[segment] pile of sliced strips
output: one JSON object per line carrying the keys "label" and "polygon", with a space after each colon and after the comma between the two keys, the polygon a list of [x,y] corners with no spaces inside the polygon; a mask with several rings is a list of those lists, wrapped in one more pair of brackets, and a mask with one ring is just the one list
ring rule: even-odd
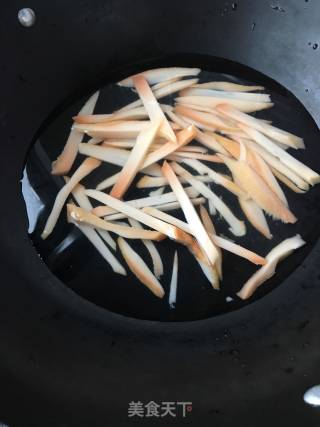
{"label": "pile of sliced strips", "polygon": [[[115,255],[118,248],[129,270],[157,297],[162,298],[165,293],[160,281],[164,267],[155,243],[167,238],[186,246],[199,264],[204,274],[214,289],[219,289],[222,276],[223,250],[228,251],[261,267],[243,286],[237,295],[243,299],[249,298],[257,288],[274,274],[278,262],[305,243],[299,235],[286,239],[274,248],[264,257],[229,240],[218,235],[211,217],[218,212],[235,236],[243,236],[246,232],[245,222],[237,218],[230,207],[212,191],[208,184],[213,183],[232,193],[239,203],[246,218],[256,230],[268,239],[272,238],[265,214],[285,223],[295,223],[297,219],[289,206],[279,181],[297,193],[303,193],[320,181],[320,175],[288,153],[287,148],[300,149],[305,147],[302,139],[267,122],[248,114],[273,107],[269,94],[260,93],[265,89],[260,86],[245,86],[227,82],[215,81],[199,85],[197,77],[201,70],[197,68],[161,68],[143,72],[117,83],[137,93],[137,100],[110,114],[93,114],[99,91],[92,96],[73,119],[74,123],[64,149],[52,166],[52,174],[65,176],[65,186],[59,191],[41,237],[46,239],[52,232],[66,203],[68,221],[74,224],[86,236],[116,273],[126,275],[126,269]],[[79,182],[97,168],[103,162],[119,166],[119,172],[107,177],[93,189],[86,189]],[[175,251],[168,303],[174,308],[176,300],[178,278],[178,255]],[[129,243],[130,239],[141,239],[149,252],[153,263],[152,270]],[[149,197],[126,201],[126,192],[135,182],[138,189],[152,188]],[[67,176],[78,154],[87,156],[71,177]],[[161,104],[161,98],[177,93],[174,106]],[[224,164],[229,175],[215,171],[215,164]],[[170,211],[182,210],[186,221],[176,218]],[[89,199],[97,200],[100,205],[94,208]],[[87,142],[82,142],[85,134],[92,138]],[[169,184],[171,192],[163,192]],[[72,193],[74,202],[68,200]],[[110,233],[117,236],[116,242]],[[208,202],[209,212],[204,205]],[[139,173],[140,180],[134,180]]]}

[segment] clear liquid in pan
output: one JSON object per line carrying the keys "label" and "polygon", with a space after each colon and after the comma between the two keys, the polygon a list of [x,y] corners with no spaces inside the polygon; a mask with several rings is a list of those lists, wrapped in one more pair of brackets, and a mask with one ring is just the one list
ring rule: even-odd
{"label": "clear liquid in pan", "polygon": [[[57,193],[64,183],[63,178],[51,176],[51,163],[62,150],[71,127],[71,117],[77,113],[90,94],[61,111],[47,126],[29,152],[23,176],[23,193],[27,206],[30,236],[36,249],[48,267],[62,282],[84,298],[111,311],[136,318],[166,321],[182,321],[206,318],[237,309],[244,305],[235,295],[242,285],[257,268],[247,261],[223,251],[223,279],[220,292],[214,291],[204,276],[195,260],[185,248],[167,239],[157,245],[163,260],[165,272],[160,280],[167,294],[162,300],[158,299],[135,278],[129,270],[126,277],[115,274],[89,241],[72,225],[67,223],[65,209],[52,235],[45,241],[41,240],[40,235]],[[318,237],[316,226],[320,211],[320,196],[319,187],[315,187],[303,196],[284,188],[290,207],[299,220],[296,225],[285,225],[268,217],[268,222],[274,238],[269,242],[246,222],[247,234],[243,237],[237,238],[231,234],[226,223],[217,214],[213,219],[219,234],[232,239],[242,245],[263,255],[282,240],[299,232],[308,244],[279,265],[276,276],[261,288],[249,302],[262,297],[280,284],[306,257]],[[200,75],[200,82],[217,80],[234,82],[242,84],[263,84],[276,106],[271,109],[260,112],[258,116],[272,121],[275,125],[304,137],[307,149],[297,151],[293,154],[314,169],[319,169],[317,162],[319,155],[319,132],[311,117],[301,104],[287,91],[259,74],[259,80],[248,81],[238,77],[233,64],[232,76],[207,70],[217,69],[213,63],[207,63]],[[100,88],[101,92],[95,111],[97,113],[110,113],[136,99],[137,95],[131,89],[108,84]],[[169,307],[168,300],[173,258],[176,248],[179,255],[179,268],[177,302],[174,310]],[[82,182],[89,188],[94,188],[98,182],[120,170],[116,165],[104,164]],[[238,218],[244,219],[236,198],[218,186],[211,183],[213,189],[231,208]],[[151,256],[140,241],[131,240],[130,243],[152,269]],[[126,200],[147,196],[152,189],[136,189],[134,184],[126,195]],[[160,101],[172,104],[177,94]],[[84,156],[78,155],[73,171],[82,160]],[[214,169],[226,171],[223,167],[211,164]],[[184,220],[182,214],[172,213]],[[117,256],[125,266],[118,250]]]}

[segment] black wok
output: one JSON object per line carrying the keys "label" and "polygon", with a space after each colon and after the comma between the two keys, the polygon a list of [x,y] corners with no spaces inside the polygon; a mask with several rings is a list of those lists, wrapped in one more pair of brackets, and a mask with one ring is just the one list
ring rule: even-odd
{"label": "black wok", "polygon": [[[295,123],[300,123],[312,146],[311,165],[317,169],[317,130],[311,116],[317,121],[319,110],[317,99],[319,59],[317,26],[320,7],[313,1],[284,1],[280,5],[261,1],[239,0],[235,6],[223,1],[188,3],[178,1],[161,3],[114,1],[34,3],[28,5],[35,10],[37,21],[33,28],[23,28],[17,21],[17,11],[25,5],[15,1],[3,7],[1,29],[1,66],[2,98],[0,114],[2,133],[1,175],[3,196],[0,219],[1,247],[1,285],[0,289],[1,343],[0,377],[2,381],[0,420],[11,426],[78,426],[127,425],[149,421],[137,418],[128,418],[128,406],[131,401],[192,401],[193,410],[185,418],[177,417],[172,422],[178,424],[227,426],[236,423],[240,425],[317,425],[319,412],[305,405],[302,396],[307,388],[318,383],[320,378],[318,329],[319,279],[318,223],[312,213],[306,219],[310,244],[283,273],[280,285],[249,305],[214,316],[201,315],[202,320],[167,322],[138,319],[104,309],[73,292],[53,275],[39,256],[27,232],[28,225],[20,181],[29,147],[60,112],[101,85],[150,66],[169,65],[202,66],[246,80],[261,81],[298,109]],[[319,194],[311,193],[310,211],[319,208]],[[151,421],[165,426],[170,421],[170,417]]]}

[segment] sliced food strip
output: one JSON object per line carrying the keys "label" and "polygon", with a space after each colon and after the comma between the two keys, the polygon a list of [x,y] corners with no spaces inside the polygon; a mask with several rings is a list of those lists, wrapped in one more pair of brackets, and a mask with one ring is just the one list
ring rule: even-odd
{"label": "sliced food strip", "polygon": [[[149,70],[139,73],[143,75],[150,85],[158,84],[159,83],[170,79],[181,78],[189,76],[196,76],[200,73],[201,69],[197,68],[173,67],[166,68],[161,68]],[[118,83],[119,86],[132,87],[134,86],[133,75],[123,80]]]}
{"label": "sliced food strip", "polygon": [[283,163],[287,166],[292,169],[306,181],[310,184],[313,185],[320,182],[320,175],[304,164],[292,156],[286,151],[281,148],[267,137],[258,131],[242,124],[238,125],[259,145],[261,146],[270,153],[278,158]]}
{"label": "sliced food strip", "polygon": [[199,130],[197,130],[195,139],[200,143],[218,153],[223,154],[227,154],[227,152],[215,137],[213,134],[206,132],[202,132]]}
{"label": "sliced food strip", "polygon": [[[176,82],[180,80],[180,77],[174,77],[160,82],[153,85],[152,86],[151,88],[153,92],[158,89],[171,85]],[[197,78],[196,80],[198,80]]]}
{"label": "sliced food strip", "polygon": [[169,111],[173,111],[174,107],[172,105],[166,104],[161,103],[160,105],[162,110],[163,110],[164,114],[165,113]]}
{"label": "sliced food strip", "polygon": [[246,229],[245,225],[243,221],[238,220],[228,207],[217,195],[202,182],[196,180],[192,174],[186,170],[176,163],[173,163],[172,166],[173,170],[181,177],[188,181],[190,185],[191,185],[197,190],[205,197],[213,202],[217,210],[230,226],[230,230],[233,234],[238,236],[242,236],[246,233]]}
{"label": "sliced food strip", "polygon": [[169,118],[175,123],[183,128],[185,128],[189,126],[189,123],[185,121],[182,117],[176,114],[172,111],[168,110],[169,111],[165,111]]}
{"label": "sliced food strip", "polygon": [[261,285],[275,274],[277,265],[280,261],[291,254],[295,250],[303,246],[305,243],[299,234],[283,241],[278,245],[270,251],[266,257],[267,263],[263,266],[255,273],[251,277],[243,286],[237,295],[244,300],[249,298],[255,291]]}
{"label": "sliced food strip", "polygon": [[245,145],[241,140],[239,143],[239,161],[244,162],[248,161],[247,160],[247,151],[248,151]]}
{"label": "sliced food strip", "polygon": [[248,260],[253,263],[257,265],[264,265],[266,261],[265,262],[265,258],[262,257],[253,252],[234,243],[227,239],[225,239],[219,236],[211,235],[211,237],[214,243],[222,249],[224,249],[237,255]]}
{"label": "sliced food strip", "polygon": [[[174,192],[169,192],[167,193],[155,196],[150,196],[142,198],[126,201],[126,205],[127,204],[138,209],[147,206],[155,206],[177,201],[177,198]],[[93,209],[93,213],[99,217],[115,213],[115,209],[113,209],[108,206],[99,206]],[[200,194],[197,190],[191,187],[184,189],[190,197],[196,197]]]}
{"label": "sliced food strip", "polygon": [[[153,88],[152,88],[155,98],[158,99],[168,96],[194,84],[197,83],[198,79],[191,79],[187,80],[177,81],[171,84],[168,84],[163,87],[159,87],[159,88],[153,90]],[[142,105],[142,101],[143,100],[139,99],[137,100],[132,102],[123,107],[119,110],[118,109],[119,112],[131,110],[131,109],[136,108]],[[168,112],[168,108],[164,108],[162,104],[161,107],[164,112]]]}
{"label": "sliced food strip", "polygon": [[[200,207],[200,216],[205,229],[206,229],[210,237],[213,235],[213,236],[217,234],[215,228],[208,212],[206,208],[202,205]],[[221,249],[218,245],[217,250],[219,255],[217,259],[215,267],[217,271],[220,280],[221,278],[222,280],[222,253]]]}
{"label": "sliced food strip", "polygon": [[198,242],[204,253],[206,254],[211,265],[214,265],[218,255],[217,249],[209,237],[195,209],[188,196],[174,172],[170,165],[165,161],[162,169],[164,174],[167,178],[172,189],[174,191],[183,211],[189,225],[194,232],[193,234],[195,235]]}
{"label": "sliced food strip", "polygon": [[198,129],[200,129],[203,131],[213,131],[213,132],[217,130],[218,129],[214,126],[206,124],[204,124],[201,122],[190,118],[181,114],[178,114],[178,117],[182,119],[183,121],[189,125],[193,125],[194,126]]}
{"label": "sliced food strip", "polygon": [[[162,211],[168,211],[180,209],[180,206],[179,202],[169,202],[169,203],[158,205],[157,208]],[[202,204],[205,203],[205,198],[201,197],[196,197],[194,198],[190,198],[191,201],[194,206],[197,206]]]}
{"label": "sliced food strip", "polygon": [[[72,193],[72,195],[80,207],[88,212],[90,212],[93,208],[93,207],[89,199],[85,193],[85,188],[82,184],[78,184],[73,188]],[[107,244],[114,250],[116,250],[116,243],[111,236],[108,231],[99,229],[95,231],[99,232],[98,233]],[[65,177],[66,182],[68,182],[70,178]]]}
{"label": "sliced food strip", "polygon": [[99,144],[104,140],[100,138],[95,138],[93,137],[91,138],[87,141],[87,144],[92,144],[94,145]]}
{"label": "sliced food strip", "polygon": [[[156,177],[144,176],[138,181],[137,186],[137,188],[148,188],[161,187],[167,185],[168,185],[168,180],[164,177]],[[211,182],[213,181],[211,177],[203,175],[199,175],[195,176],[195,178],[203,182]],[[185,183],[188,181],[181,179],[183,180],[180,180],[181,183]],[[102,189],[104,188],[100,188],[98,189]]]}
{"label": "sliced food strip", "polygon": [[[219,153],[223,154],[227,154],[227,151],[213,138],[208,133],[204,133],[197,128],[195,126],[195,129],[196,133],[194,138],[200,143],[208,148],[209,148]],[[189,124],[180,116],[179,116],[172,112],[167,112],[168,116],[170,117],[173,122],[178,124],[184,128],[188,127]]]}
{"label": "sliced food strip", "polygon": [[246,198],[247,196],[246,192],[241,188],[234,182],[226,178],[221,174],[216,172],[198,160],[194,159],[184,159],[183,162],[184,163],[192,168],[202,175],[206,174],[211,177],[213,181],[217,184],[222,186],[232,193],[238,196]]}
{"label": "sliced food strip", "polygon": [[193,85],[196,87],[206,89],[210,89],[229,92],[234,92],[232,91],[240,92],[244,92],[261,91],[265,89],[263,86],[254,86],[242,85],[230,82],[216,81],[212,81],[214,82],[211,82]]}
{"label": "sliced food strip", "polygon": [[217,107],[218,111],[227,116],[241,123],[259,131],[273,139],[281,143],[294,148],[305,148],[304,144],[303,139],[292,134],[286,131],[282,130],[267,123],[263,122],[259,119],[244,113],[236,109],[229,105],[221,105]]}
{"label": "sliced food strip", "polygon": [[118,148],[101,146],[95,145],[89,145],[85,143],[79,143],[79,153],[84,155],[93,157],[100,160],[116,165],[120,166],[124,166],[129,157],[130,151]]}
{"label": "sliced food strip", "polygon": [[135,208],[124,202],[114,198],[111,196],[96,190],[86,190],[86,194],[91,197],[97,200],[122,213],[127,216],[132,218],[166,235],[170,238],[178,241],[184,244],[189,245],[192,239],[188,234],[180,230],[176,227],[169,225],[164,222],[154,218],[138,209]]}
{"label": "sliced food strip", "polygon": [[89,124],[102,123],[110,121],[112,121],[111,118],[114,114],[89,114],[87,115],[79,114],[75,116],[73,116],[73,119],[75,123],[84,124]]}
{"label": "sliced food strip", "polygon": [[146,79],[142,74],[133,77],[132,79],[135,87],[137,91],[150,118],[151,122],[158,124],[160,120],[161,124],[160,131],[162,135],[172,142],[177,142],[176,136],[171,126],[165,116]]}
{"label": "sliced food strip", "polygon": [[157,278],[153,274],[149,268],[143,260],[131,247],[123,238],[119,237],[118,240],[118,245],[122,255],[131,271],[154,295],[162,299],[165,293],[163,288]]}
{"label": "sliced food strip", "polygon": [[[194,257],[198,263],[202,271],[211,285],[215,290],[219,290],[220,286],[219,281],[219,277],[215,267],[215,265],[210,265],[202,260],[203,254],[203,253],[199,246],[197,242],[196,241],[194,247],[189,247],[189,251]],[[205,255],[206,259],[208,258]],[[201,254],[201,256],[198,255]]]}
{"label": "sliced food strip", "polygon": [[266,219],[262,209],[257,205],[257,203],[250,199],[244,199],[240,197],[239,202],[242,210],[246,216],[248,220],[252,225],[255,228],[263,235],[267,238],[270,239],[273,237],[271,233]]}
{"label": "sliced food strip", "polygon": [[216,216],[217,211],[213,202],[212,199],[209,199],[208,202],[208,204],[210,215],[214,216],[215,214]]}
{"label": "sliced food strip", "polygon": [[154,89],[152,88],[154,95],[156,99],[160,99],[170,95],[191,86],[192,85],[197,83],[199,79],[189,79],[185,80],[177,81],[175,82],[167,85],[163,87],[159,87]]}
{"label": "sliced food strip", "polygon": [[225,135],[230,138],[237,137],[248,140],[250,140],[250,138],[245,132],[238,128],[239,129],[232,129],[228,128],[230,129],[221,130],[220,132],[224,137]]}
{"label": "sliced food strip", "polygon": [[285,164],[262,147],[252,141],[246,141],[246,145],[254,151],[258,152],[260,155],[271,167],[279,172],[286,177],[301,189],[307,191],[309,188],[309,184],[298,175],[294,170],[287,166]]}
{"label": "sliced food strip", "polygon": [[177,295],[178,272],[178,256],[177,251],[175,251],[173,265],[171,280],[170,284],[169,299],[169,307],[174,308],[176,303]]}
{"label": "sliced food strip", "polygon": [[239,158],[240,152],[239,140],[238,142],[234,140],[218,134],[216,133],[212,133],[211,136],[215,139],[216,139],[219,144],[224,148],[225,152],[221,154],[226,154],[230,153],[231,155],[237,159]]}
{"label": "sliced food strip", "polygon": [[107,178],[99,183],[96,187],[97,190],[103,190],[108,188],[114,185],[116,182],[120,174],[120,172],[117,173]]}
{"label": "sliced food strip", "polygon": [[91,213],[84,210],[74,205],[68,204],[67,206],[68,214],[73,220],[78,222],[87,224],[100,229],[109,231],[119,235],[120,236],[131,239],[147,239],[161,241],[165,236],[161,233],[156,231],[146,230],[143,229],[115,224],[104,220]]}
{"label": "sliced food strip", "polygon": [[220,157],[216,156],[218,155],[213,155],[198,153],[188,152],[176,151],[174,154],[175,157],[189,158],[194,159],[211,162],[214,163],[223,163],[223,162]]}
{"label": "sliced food strip", "polygon": [[[163,275],[164,270],[162,260],[158,251],[154,243],[150,240],[142,239],[143,244],[144,244],[148,251],[152,259],[153,265],[153,270],[156,277],[158,278]],[[131,218],[128,218],[129,222],[131,226],[140,229],[142,229],[142,225],[137,221]]]}
{"label": "sliced food strip", "polygon": [[111,267],[114,272],[125,276],[127,274],[126,271],[121,264],[108,248],[103,242],[102,240],[93,228],[89,225],[83,224],[78,223],[70,218],[69,221],[76,225],[79,229],[87,238]]}
{"label": "sliced food strip", "polygon": [[122,198],[130,186],[136,175],[139,171],[142,165],[147,154],[148,150],[152,143],[162,122],[160,118],[158,121],[154,121],[150,126],[141,131],[137,138],[137,140],[122,170],[121,171],[117,180],[111,191],[111,196],[118,198]]}
{"label": "sliced food strip", "polygon": [[[92,145],[90,145],[83,143],[79,143],[79,153],[96,158],[105,162],[120,166],[124,166],[126,163],[130,155],[130,151],[118,148]],[[145,166],[144,172],[150,175],[155,176],[162,176],[161,171],[158,165],[153,164]]]}
{"label": "sliced food strip", "polygon": [[[102,146],[109,147],[113,147],[123,149],[130,149],[134,147],[136,142],[136,140],[107,140],[102,143]],[[188,146],[190,145],[177,149],[177,151],[184,151],[182,152],[188,151],[188,152],[205,154],[209,151],[206,148],[193,145]],[[164,144],[163,140],[156,143],[157,139],[152,145],[149,149],[150,151],[154,151],[157,149],[161,148]]]}
{"label": "sliced food strip", "polygon": [[279,198],[288,207],[288,202],[286,197],[283,191],[267,163],[263,159],[257,152],[250,151],[250,158],[249,163],[264,180],[270,188]]}
{"label": "sliced food strip", "polygon": [[195,128],[193,126],[189,126],[189,127],[180,131],[177,135],[177,143],[175,144],[171,142],[166,143],[160,148],[148,154],[142,166],[144,173],[146,168],[163,159],[176,151],[177,149],[182,147],[192,141],[195,136],[196,132]]}
{"label": "sliced food strip", "polygon": [[61,188],[56,197],[53,207],[45,225],[44,229],[41,235],[41,239],[46,239],[52,232],[57,222],[62,209],[68,197],[72,190],[84,177],[88,175],[102,163],[99,160],[91,158],[86,158],[83,162],[74,173],[71,177],[69,181]]}
{"label": "sliced food strip", "polygon": [[150,191],[149,196],[151,197],[161,195],[164,193],[165,187],[160,187],[152,191]]}
{"label": "sliced food strip", "polygon": [[87,124],[104,123],[122,120],[135,120],[148,119],[148,114],[143,106],[132,109],[128,111],[120,111],[110,114],[100,114],[78,115],[73,117],[73,120],[77,123]]}
{"label": "sliced food strip", "polygon": [[216,97],[194,96],[185,96],[176,98],[176,102],[180,104],[190,104],[206,106],[214,109],[217,105],[224,104],[232,105],[233,106],[241,111],[249,113],[251,112],[260,111],[266,109],[271,108],[274,104],[270,102],[257,102],[244,100],[234,99],[229,99],[221,97]]}
{"label": "sliced food strip", "polygon": [[187,106],[178,104],[175,108],[175,113],[199,122],[204,125],[210,126],[220,130],[225,129],[229,127],[220,117],[213,112],[207,112],[197,111],[192,109]]}
{"label": "sliced food strip", "polygon": [[215,266],[209,266],[197,258],[196,258],[204,274],[215,290],[219,290],[220,288],[220,286],[218,274],[216,269]]}
{"label": "sliced food strip", "polygon": [[[224,124],[224,128],[228,130],[229,131],[234,131],[239,130],[237,127],[238,123],[237,121],[230,118],[229,118],[220,112],[215,108],[211,108],[203,105],[185,104],[180,104],[180,106],[186,107],[193,110],[197,112],[202,112],[209,113],[220,119],[220,122]],[[221,130],[221,132],[223,131],[225,130]]]}
{"label": "sliced food strip", "polygon": [[219,98],[224,98],[227,100],[231,99],[238,100],[242,100],[254,102],[271,102],[271,98],[268,94],[237,92],[230,92],[232,91],[225,92],[209,89],[198,87],[191,87],[180,92],[180,96],[201,96]]}
{"label": "sliced food strip", "polygon": [[[219,247],[246,259],[255,264],[260,265],[265,264],[265,259],[257,254],[249,250],[226,239],[216,235],[210,233],[210,237],[215,245]],[[167,222],[178,227],[187,233],[194,234],[194,229],[191,228],[190,225],[170,215],[160,211],[157,208],[147,207],[142,210],[157,218],[161,218],[162,220]]]}
{"label": "sliced food strip", "polygon": [[[168,203],[162,204],[157,206],[157,210],[165,212],[170,211],[177,210],[181,209],[179,202],[170,202]],[[120,213],[115,213],[117,214],[112,214],[104,217],[105,220],[111,221],[125,218],[129,217],[127,215]],[[202,197],[198,197],[200,198],[196,198],[190,199],[193,205],[196,206],[201,205],[205,203],[206,199]]]}
{"label": "sliced food strip", "polygon": [[247,148],[247,142],[241,139],[237,142],[221,136],[217,134],[217,137],[220,142],[236,159],[240,159],[241,147],[245,146],[246,148],[247,156],[246,160],[251,167],[261,176],[268,185],[273,192],[288,206],[288,202],[284,193],[274,176],[274,175],[266,161],[263,158],[258,152]]}
{"label": "sliced food strip", "polygon": [[139,121],[131,120],[129,121],[122,121],[107,123],[83,124],[74,124],[73,129],[91,136],[94,137],[107,139],[108,138],[121,139],[125,139],[136,138],[143,129],[151,123],[147,120],[143,121]]}
{"label": "sliced food strip", "polygon": [[[81,208],[89,212],[93,209],[93,207],[89,199],[85,193],[86,188],[81,184],[79,182],[72,190],[72,196],[79,206]],[[67,184],[70,180],[70,177],[64,176],[64,179]]]}
{"label": "sliced food strip", "polygon": [[303,194],[308,190],[303,190],[296,185],[288,178],[284,175],[274,168],[272,168],[272,171],[275,177],[293,191],[297,193]]}
{"label": "sliced food strip", "polygon": [[[63,175],[67,174],[70,170],[73,164],[78,152],[78,146],[83,138],[83,134],[75,129],[72,128],[66,143],[61,153],[58,157],[52,164],[52,175]],[[92,114],[99,96],[99,91],[98,91],[92,95],[84,105],[79,112],[79,114],[87,115],[88,114]]]}
{"label": "sliced food strip", "polygon": [[130,149],[134,147],[136,140],[134,139],[129,139],[127,140],[105,140],[102,144],[102,146],[109,147],[113,147],[123,149]]}
{"label": "sliced food strip", "polygon": [[276,195],[259,175],[245,162],[235,160],[222,155],[219,155],[224,158],[226,164],[232,173],[236,182],[240,185],[261,208],[274,217],[281,220],[285,223],[294,223],[297,219],[287,207]]}
{"label": "sliced food strip", "polygon": [[162,211],[158,208],[157,208],[149,206],[143,208],[143,212],[145,212],[150,215],[163,221],[173,225],[179,228],[189,234],[193,234],[192,230],[188,223],[185,222]]}
{"label": "sliced food strip", "polygon": [[[216,231],[212,221],[208,212],[205,206],[201,205],[200,208],[200,214],[203,224],[209,235],[211,238],[211,235],[216,235]],[[222,279],[222,253],[221,248],[217,245],[218,255],[219,255],[216,262],[216,268],[220,279]]]}
{"label": "sliced food strip", "polygon": [[208,153],[208,149],[207,148],[193,145],[186,145],[188,146],[183,146],[183,147],[175,151],[178,152],[188,152],[193,153],[206,154]]}

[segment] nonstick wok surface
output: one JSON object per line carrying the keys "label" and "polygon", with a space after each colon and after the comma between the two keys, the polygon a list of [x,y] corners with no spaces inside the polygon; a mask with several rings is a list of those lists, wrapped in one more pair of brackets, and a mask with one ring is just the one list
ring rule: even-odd
{"label": "nonstick wok surface", "polygon": [[[2,383],[0,414],[3,421],[13,426],[35,426],[130,425],[141,421],[127,420],[128,401],[193,401],[193,412],[186,420],[174,419],[175,424],[216,425],[281,425],[286,424],[316,426],[319,412],[304,405],[302,396],[306,388],[319,382],[319,248],[318,243],[305,260],[280,286],[254,303],[233,312],[194,322],[165,323],[133,319],[109,312],[84,300],[61,283],[40,259],[27,234],[27,220],[19,182],[29,145],[44,122],[64,100],[66,107],[95,88],[109,77],[119,78],[149,63],[152,58],[163,58],[162,64],[194,66],[197,54],[226,58],[262,72],[285,87],[297,97],[317,121],[319,106],[317,102],[319,51],[312,46],[317,42],[320,5],[313,1],[282,1],[283,12],[270,6],[269,2],[238,1],[236,11],[223,1],[205,2],[187,5],[183,2],[163,2],[157,6],[142,0],[134,7],[129,1],[50,3],[32,1],[37,17],[35,28],[27,29],[20,27],[15,17],[22,4],[16,0],[4,7],[0,32],[2,58],[1,71],[2,82],[1,123],[2,128],[1,185],[3,197],[0,220],[1,246],[1,361],[0,376]],[[217,71],[239,76],[239,65],[216,60]]]}

